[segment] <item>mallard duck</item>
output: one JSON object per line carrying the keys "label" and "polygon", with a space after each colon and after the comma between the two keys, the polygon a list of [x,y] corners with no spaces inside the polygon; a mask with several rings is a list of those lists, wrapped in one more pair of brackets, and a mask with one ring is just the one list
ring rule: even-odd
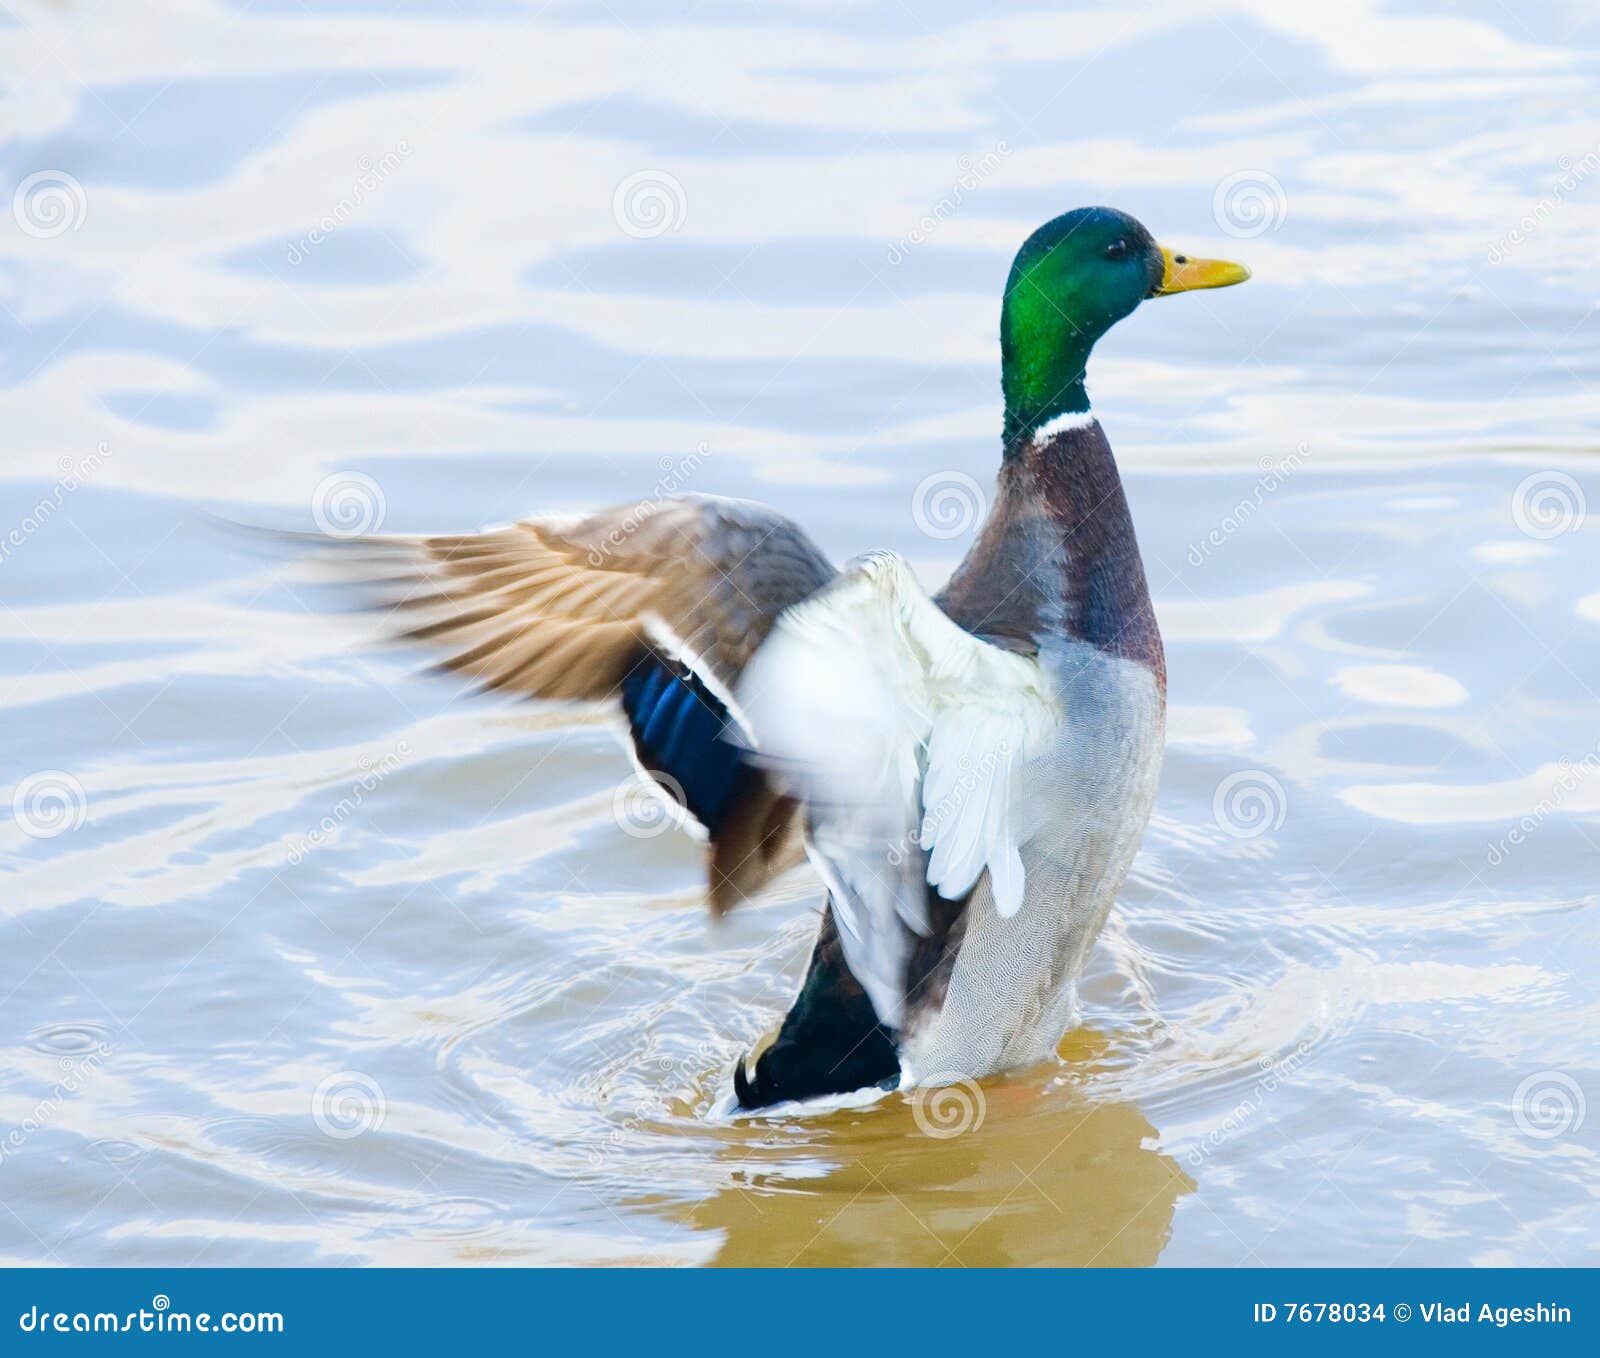
{"label": "mallard duck", "polygon": [[1001,316],[1004,418],[998,488],[975,543],[944,589],[930,597],[898,554],[876,550],[838,569],[788,517],[758,503],[696,495],[600,512],[572,525],[538,517],[475,534],[357,539],[352,553],[409,640],[445,647],[444,667],[534,699],[617,700],[638,765],[707,843],[708,904],[719,915],[808,857],[827,893],[809,969],[774,1041],[734,1068],[730,1102],[747,1111],[823,1095],[974,1078],[1048,1057],[1072,1021],[1075,978],[1132,861],[1152,806],[1162,756],[1166,681],[1162,646],[1117,466],[1085,392],[1085,368],[1096,340],[1148,298],[1245,281],[1243,265],[1172,254],[1124,212],[1092,206],[1052,219],[1025,240],[1008,274]]}

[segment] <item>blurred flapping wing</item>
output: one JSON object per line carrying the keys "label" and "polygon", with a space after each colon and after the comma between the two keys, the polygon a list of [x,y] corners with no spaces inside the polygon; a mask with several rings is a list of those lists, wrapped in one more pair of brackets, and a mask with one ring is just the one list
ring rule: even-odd
{"label": "blurred flapping wing", "polygon": [[727,727],[740,716],[731,699],[738,677],[780,613],[835,577],[834,567],[795,523],[758,504],[714,497],[683,497],[607,510],[572,524],[536,518],[467,535],[360,537],[330,544],[339,577],[363,587],[371,604],[395,620],[397,638],[443,648],[442,669],[474,676],[484,687],[544,699],[621,699],[640,766],[708,834],[711,901],[719,913],[797,860],[796,803],[748,754],[747,743]]}
{"label": "blurred flapping wing", "polygon": [[743,672],[734,695],[760,755],[782,770],[806,805],[810,854],[833,893],[845,955],[885,1025],[901,1025],[914,935],[928,935],[927,891],[953,901],[965,900],[987,870],[998,912],[1008,916],[1018,910],[1025,890],[1015,805],[1022,764],[1046,746],[1059,721],[1037,659],[995,647],[959,627],[925,594],[906,562],[892,553],[872,553],[849,568],[831,585],[785,611]]}

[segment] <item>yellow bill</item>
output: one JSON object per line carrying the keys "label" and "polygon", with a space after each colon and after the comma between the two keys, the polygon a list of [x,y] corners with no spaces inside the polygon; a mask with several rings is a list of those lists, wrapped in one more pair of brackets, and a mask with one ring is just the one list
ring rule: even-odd
{"label": "yellow bill", "polygon": [[1176,255],[1169,249],[1162,247],[1164,271],[1160,284],[1152,290],[1151,296],[1161,296],[1193,290],[1226,287],[1248,280],[1251,276],[1249,268],[1241,264],[1223,260],[1197,258],[1180,254]]}

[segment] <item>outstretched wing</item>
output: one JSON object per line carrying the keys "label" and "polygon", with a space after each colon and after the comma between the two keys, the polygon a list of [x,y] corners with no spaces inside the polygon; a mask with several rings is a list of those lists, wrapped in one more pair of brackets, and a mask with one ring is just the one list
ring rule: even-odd
{"label": "outstretched wing", "polygon": [[791,520],[752,502],[700,496],[643,503],[601,512],[574,524],[536,518],[468,535],[366,536],[334,544],[340,577],[364,585],[373,606],[389,611],[399,637],[443,648],[441,668],[470,675],[489,688],[541,699],[621,699],[640,766],[708,833],[712,905],[720,913],[798,858],[795,800],[748,755],[746,744],[727,728],[740,718],[731,695],[744,668],[782,610],[808,597],[837,573],[813,542]]}
{"label": "outstretched wing", "polygon": [[782,769],[806,802],[811,855],[833,892],[845,955],[885,1025],[901,1025],[914,935],[928,935],[927,890],[949,900],[964,900],[987,871],[999,913],[1010,916],[1022,902],[1024,884],[1016,806],[1021,765],[1046,747],[1059,718],[1036,659],[995,647],[959,627],[924,593],[906,562],[892,553],[873,553],[850,568],[830,586],[784,612],[736,685],[735,695],[760,754]]}

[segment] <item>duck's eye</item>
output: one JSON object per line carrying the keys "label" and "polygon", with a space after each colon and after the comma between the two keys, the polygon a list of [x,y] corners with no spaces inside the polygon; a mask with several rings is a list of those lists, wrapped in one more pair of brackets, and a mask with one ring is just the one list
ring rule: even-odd
{"label": "duck's eye", "polygon": [[1110,244],[1104,252],[1107,259],[1116,260],[1123,258],[1128,252],[1128,242],[1124,239],[1118,239]]}

